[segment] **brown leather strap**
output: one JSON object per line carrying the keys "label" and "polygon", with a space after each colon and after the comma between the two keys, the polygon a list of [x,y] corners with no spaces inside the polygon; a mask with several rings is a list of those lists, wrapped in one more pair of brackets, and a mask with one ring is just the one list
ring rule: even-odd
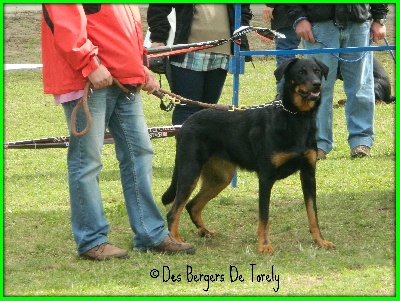
{"label": "brown leather strap", "polygon": [[[91,86],[91,84],[89,80],[85,85],[84,90],[84,94],[82,98],[81,98],[73,110],[71,116],[71,134],[76,137],[79,138],[83,137],[90,129],[92,124],[92,120],[88,104],[88,97]],[[77,131],[76,126],[77,113],[82,106],[86,117],[86,127],[80,132]],[[117,79],[113,78],[113,84],[114,84],[120,88],[124,93],[128,94],[134,92],[136,92],[136,89],[132,90],[130,90],[119,82]]]}

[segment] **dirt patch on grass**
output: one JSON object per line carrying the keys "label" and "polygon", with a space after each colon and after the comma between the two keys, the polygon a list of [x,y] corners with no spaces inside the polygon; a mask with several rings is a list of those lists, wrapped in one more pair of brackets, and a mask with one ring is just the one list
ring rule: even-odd
{"label": "dirt patch on grass", "polygon": [[7,13],[4,16],[4,63],[41,63],[40,31],[41,31],[40,25],[41,11],[16,11]]}

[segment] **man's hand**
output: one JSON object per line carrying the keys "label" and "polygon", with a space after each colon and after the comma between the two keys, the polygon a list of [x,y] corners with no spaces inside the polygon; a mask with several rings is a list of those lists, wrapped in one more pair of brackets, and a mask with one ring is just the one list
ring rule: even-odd
{"label": "man's hand", "polygon": [[108,70],[104,65],[101,65],[91,73],[88,77],[89,80],[92,84],[94,89],[99,89],[104,88],[111,85],[113,83],[113,79],[112,76]]}
{"label": "man's hand", "polygon": [[370,35],[370,39],[374,41],[373,42],[377,43],[379,41],[385,38],[386,36],[386,26],[376,22],[372,22],[371,24]]}
{"label": "man's hand", "polygon": [[295,30],[298,36],[302,38],[304,40],[314,43],[315,41],[315,39],[312,32],[312,26],[310,22],[306,19],[304,20],[302,20],[297,23],[296,26]]}
{"label": "man's hand", "polygon": [[154,42],[151,44],[151,48],[156,47],[165,46],[165,43],[159,42]]}
{"label": "man's hand", "polygon": [[273,12],[274,8],[266,6],[263,9],[263,18],[266,23],[270,23],[273,18],[274,20],[273,16]]}
{"label": "man's hand", "polygon": [[160,89],[160,85],[150,70],[146,67],[144,67],[146,75],[146,83],[138,87],[141,89],[148,92],[148,94],[152,94],[154,92],[159,90]]}

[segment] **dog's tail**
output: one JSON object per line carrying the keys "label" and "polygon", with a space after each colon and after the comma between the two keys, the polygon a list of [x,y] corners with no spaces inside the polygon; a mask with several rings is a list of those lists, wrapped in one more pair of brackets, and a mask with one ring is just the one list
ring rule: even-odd
{"label": "dog's tail", "polygon": [[165,205],[167,205],[173,202],[175,198],[176,194],[177,186],[177,169],[175,164],[171,183],[169,187],[164,193],[162,196],[162,203]]}

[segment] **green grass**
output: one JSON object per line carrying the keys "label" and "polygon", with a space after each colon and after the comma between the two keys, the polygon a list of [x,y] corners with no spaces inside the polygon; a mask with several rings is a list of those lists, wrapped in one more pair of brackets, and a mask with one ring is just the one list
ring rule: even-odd
{"label": "green grass", "polygon": [[[181,232],[185,239],[197,246],[196,254],[192,256],[175,256],[146,254],[130,251],[131,259],[94,262],[78,259],[70,227],[66,163],[66,149],[20,150],[4,150],[4,295],[110,295],[115,296],[138,295],[264,295],[358,295],[395,295],[395,196],[394,105],[378,105],[375,118],[376,139],[371,158],[352,160],[349,155],[343,107],[334,109],[335,148],[326,161],[318,162],[317,172],[319,220],[324,237],[336,244],[336,250],[326,251],[315,247],[308,232],[307,222],[298,174],[277,183],[273,188],[271,210],[271,236],[276,252],[270,256],[259,255],[256,250],[257,206],[258,191],[256,175],[239,170],[237,188],[229,187],[206,207],[204,217],[211,229],[217,230],[217,235],[212,239],[199,238],[187,214],[182,215]],[[6,141],[65,135],[67,131],[62,108],[53,104],[52,97],[42,93],[41,74],[39,70],[26,71],[9,71],[5,73],[4,121]],[[113,145],[105,145],[103,156],[103,169],[100,179],[105,212],[110,225],[110,242],[132,251],[132,236],[125,210]],[[273,76],[274,60],[255,61],[255,69],[248,64],[240,83],[240,105],[261,104],[273,99],[275,91]],[[164,216],[168,209],[161,205],[160,198],[170,181],[174,158],[174,138],[153,140],[155,155],[153,166],[153,189],[155,198]],[[170,125],[171,114],[159,110],[157,98],[143,94],[148,126]],[[221,101],[229,105],[232,95],[232,77],[228,77]],[[276,293],[278,281],[257,283],[257,274],[272,274],[273,268],[275,277],[279,276],[279,289]],[[193,275],[187,273],[188,265],[198,277],[203,274],[201,282],[190,281]],[[343,96],[341,82],[337,82],[335,101]],[[150,278],[151,269],[156,269],[161,273],[157,279]],[[206,280],[217,274],[224,276],[213,282]],[[244,281],[231,281],[240,275]]]}

